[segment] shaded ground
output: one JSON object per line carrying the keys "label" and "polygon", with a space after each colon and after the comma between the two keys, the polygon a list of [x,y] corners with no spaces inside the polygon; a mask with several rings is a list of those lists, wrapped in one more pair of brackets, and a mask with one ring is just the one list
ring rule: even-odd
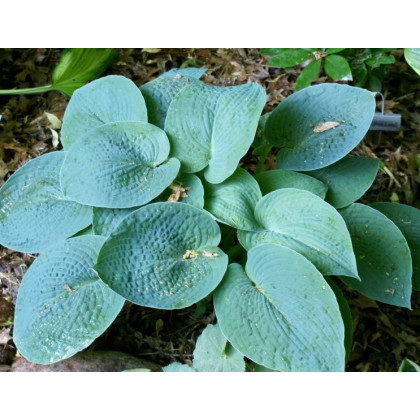
{"label": "shaded ground", "polygon": [[[383,81],[386,112],[402,113],[402,130],[398,133],[386,133],[370,132],[354,152],[359,155],[380,158],[384,164],[373,186],[361,201],[367,204],[376,201],[397,201],[420,208],[418,160],[420,137],[420,79],[406,64],[402,56],[402,50],[394,50],[397,62],[389,68],[388,74]],[[204,82],[226,86],[255,80],[264,86],[268,95],[265,111],[269,111],[280,101],[293,92],[294,82],[300,70],[296,68],[289,72],[265,66],[266,60],[254,49],[166,49],[158,50],[122,49],[118,59],[106,73],[124,75],[140,85],[156,77],[162,72],[173,67],[195,66],[208,68]],[[202,302],[190,308],[176,311],[163,311],[144,308],[128,303],[111,327],[89,349],[121,351],[164,366],[173,361],[188,362],[192,355],[196,339],[207,324],[215,321],[211,302]],[[396,371],[402,359],[406,356],[419,364],[420,293],[413,293],[411,311],[375,302],[349,290],[344,290],[351,306],[355,326],[354,345],[347,367],[348,371]],[[68,99],[56,92],[30,96],[0,97],[0,184],[27,160],[56,149],[53,145],[54,126],[43,112],[47,112],[61,119]],[[16,253],[0,246],[0,370],[7,370],[17,356],[12,337],[13,329],[12,312],[20,280],[35,256]],[[61,51],[52,49],[2,49],[0,53],[0,88],[41,86],[49,83],[52,69],[59,59]],[[241,164],[252,172],[258,160],[249,153]],[[266,167],[273,166],[273,156],[268,156]],[[327,81],[322,75],[317,82]]]}

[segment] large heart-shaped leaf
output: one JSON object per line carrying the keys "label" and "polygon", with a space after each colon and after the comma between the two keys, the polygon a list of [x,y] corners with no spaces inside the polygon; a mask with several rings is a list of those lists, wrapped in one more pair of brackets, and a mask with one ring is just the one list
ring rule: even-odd
{"label": "large heart-shaped leaf", "polygon": [[87,82],[95,79],[103,73],[107,68],[118,56],[118,50],[107,48],[71,48],[63,51],[60,61],[54,69],[52,76],[52,88],[60,91],[69,96],[77,89],[81,87]]}
{"label": "large heart-shaped leaf", "polygon": [[102,125],[90,131],[84,136],[77,139],[69,150],[61,171],[61,185],[65,195],[81,203],[99,207],[120,208],[126,208],[138,206],[147,203],[160,194],[175,178],[179,170],[179,161],[173,157],[166,162],[169,152],[169,143],[164,131],[150,124],[142,122],[120,122]]}
{"label": "large heart-shaped leaf", "polygon": [[157,78],[141,86],[140,89],[144,97],[148,110],[149,122],[163,129],[164,128],[167,111],[170,104],[174,97],[186,86],[192,83],[196,83],[201,76],[205,73],[206,69],[198,68],[191,68],[179,69],[175,68],[163,74]]}
{"label": "large heart-shaped leaf", "polygon": [[257,175],[255,177],[260,187],[262,194],[265,195],[280,188],[294,188],[309,191],[323,199],[325,198],[328,187],[322,182],[310,176],[296,172],[277,169],[279,170],[270,170]]}
{"label": "large heart-shaped leaf", "polygon": [[190,205],[182,203],[154,203],[140,208],[124,218],[108,238],[100,252],[96,268],[101,278],[115,291],[130,301],[143,306],[164,309],[173,309],[187,307],[197,302],[212,292],[222,279],[227,265],[227,256],[217,246],[220,241],[220,231],[218,225],[208,213]]}
{"label": "large heart-shaped leaf", "polygon": [[122,76],[106,76],[90,83],[75,91],[67,106],[64,116],[61,132],[61,141],[65,149],[69,148],[73,143],[89,131],[102,125],[113,122],[130,121],[138,121],[147,122],[147,108],[143,97],[137,86],[129,79]]}
{"label": "large heart-shaped leaf", "polygon": [[61,242],[48,250],[35,260],[26,273],[20,286],[16,306],[13,337],[19,351],[25,358],[34,363],[47,364],[68,358],[89,345],[106,330],[121,310],[124,300],[103,283],[93,268],[98,252],[105,238],[98,236],[82,236]]}
{"label": "large heart-shaped leaf", "polygon": [[420,210],[404,204],[382,202],[372,204],[371,206],[382,213],[392,221],[401,231],[407,241],[411,254],[413,266],[412,280],[413,290],[420,290]]}
{"label": "large heart-shaped leaf", "polygon": [[340,277],[344,283],[370,298],[385,303],[410,308],[412,265],[410,250],[402,233],[394,223],[380,212],[368,206],[356,203],[340,211],[350,232],[357,263],[357,268],[362,282],[346,277]]}
{"label": "large heart-shaped leaf", "polygon": [[238,238],[243,247],[248,250],[261,243],[276,243],[291,248],[305,256],[309,260],[324,274],[344,274],[358,278],[355,259],[352,248],[350,236],[343,219],[337,211],[330,205],[317,196],[307,191],[290,188],[284,188],[265,195],[257,204],[255,210],[255,219],[263,228],[255,232],[238,231]]}
{"label": "large heart-shaped leaf", "polygon": [[215,309],[218,322],[223,334],[236,349],[255,362],[271,369],[285,371],[343,371],[345,354],[344,345],[344,329],[338,305],[334,294],[323,277],[310,262],[301,255],[288,248],[273,244],[263,244],[252,249],[248,254],[248,259],[245,270],[238,264],[230,265],[223,281],[214,294]]}
{"label": "large heart-shaped leaf", "polygon": [[138,208],[111,209],[109,208],[103,208],[93,207],[93,231],[95,235],[100,235],[108,237],[111,233],[116,227],[126,216]]}
{"label": "large heart-shaped leaf", "polygon": [[171,154],[180,160],[183,172],[190,173],[198,172],[205,168],[204,176],[209,183],[220,183],[233,174],[240,160],[248,150],[254,138],[261,113],[265,103],[265,91],[257,84],[253,83],[230,87],[211,86],[200,83],[195,83],[187,86],[173,99],[169,107],[165,124],[165,130],[168,134],[171,144]]}
{"label": "large heart-shaped leaf", "polygon": [[328,191],[325,200],[336,208],[342,208],[351,204],[360,198],[371,186],[377,174],[379,166],[379,160],[363,157],[351,156],[347,156],[337,162],[320,170],[308,172],[307,174],[314,177],[328,185]]}
{"label": "large heart-shaped leaf", "polygon": [[234,174],[221,183],[217,184],[204,183],[205,195],[205,209],[214,215],[216,219],[235,228],[245,230],[258,230],[260,227],[254,217],[254,210],[256,205],[262,196],[258,184],[252,176],[245,169],[237,168]]}
{"label": "large heart-shaped leaf", "polygon": [[193,355],[193,367],[200,372],[245,372],[245,363],[243,355],[230,345],[226,338],[223,335],[218,324],[214,325],[209,324],[198,338],[196,342],[196,346]]}
{"label": "large heart-shaped leaf", "polygon": [[318,169],[329,165],[337,161],[349,153],[363,138],[370,126],[375,110],[374,94],[363,89],[339,84],[327,83],[308,87],[297,92],[285,99],[271,114],[265,126],[265,135],[272,144],[282,147],[277,156],[278,167],[282,169],[306,171]]}
{"label": "large heart-shaped leaf", "polygon": [[65,157],[66,152],[53,152],[41,156],[30,161],[14,173],[0,189],[0,244],[20,252],[35,253],[41,252],[55,242],[63,240],[73,235],[92,223],[92,208],[75,202],[65,197],[60,189],[59,178],[59,173]]}

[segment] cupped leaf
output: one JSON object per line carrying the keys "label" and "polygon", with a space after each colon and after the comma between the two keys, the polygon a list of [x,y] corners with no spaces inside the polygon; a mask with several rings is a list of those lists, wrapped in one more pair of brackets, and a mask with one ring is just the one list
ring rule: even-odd
{"label": "cupped leaf", "polygon": [[252,249],[248,254],[248,259],[245,270],[239,264],[231,264],[221,284],[214,293],[214,300],[216,315],[222,333],[236,349],[255,362],[274,370],[289,371],[343,371],[345,354],[344,345],[344,330],[339,308],[334,294],[323,277],[310,262],[301,255],[288,248],[273,244],[263,244]]}
{"label": "cupped leaf", "polygon": [[106,76],[90,83],[77,90],[73,95],[67,106],[63,119],[61,134],[61,141],[65,149],[69,148],[74,142],[85,135],[88,131],[108,123],[126,121],[138,121],[147,122],[147,111],[145,101],[138,87],[129,79],[122,76]]}
{"label": "cupped leaf", "polygon": [[240,160],[248,150],[254,138],[261,113],[265,103],[265,91],[257,84],[253,83],[230,87],[211,86],[200,83],[195,83],[185,87],[172,101],[169,107],[165,124],[165,128],[171,143],[171,154],[180,160],[182,171],[188,173],[198,172],[205,168],[204,176],[209,183],[220,183],[233,174]]}
{"label": "cupped leaf", "polygon": [[221,183],[217,184],[204,183],[205,195],[205,209],[215,216],[217,220],[227,224],[235,228],[243,230],[258,230],[260,227],[254,217],[254,210],[256,205],[262,196],[258,184],[252,176],[245,169],[237,168],[234,174]]}
{"label": "cupped leaf", "polygon": [[126,216],[138,208],[127,208],[119,209],[103,208],[93,207],[93,231],[95,235],[100,235],[108,237],[111,233],[116,227]]}
{"label": "cupped leaf", "polygon": [[207,296],[220,282],[226,270],[227,257],[217,246],[220,241],[220,231],[218,225],[208,213],[190,205],[182,203],[154,203],[140,208],[124,218],[111,234],[100,251],[96,269],[103,280],[115,291],[130,301],[143,306],[164,309],[175,309],[189,306]]}
{"label": "cupped leaf", "polygon": [[159,198],[159,201],[182,202],[202,209],[204,206],[204,187],[199,177],[197,175],[180,173],[167,189],[164,192]]}
{"label": "cupped leaf", "polygon": [[317,179],[310,176],[292,171],[288,171],[279,169],[277,170],[270,170],[257,175],[255,177],[260,187],[262,194],[265,195],[273,191],[284,188],[294,188],[309,191],[323,199],[325,198],[328,187],[322,182]]}
{"label": "cupped leaf", "polygon": [[321,65],[321,59],[313,61],[306,66],[296,80],[295,87],[295,92],[309,86],[317,77],[319,73]]}
{"label": "cupped leaf", "polygon": [[407,241],[411,254],[413,266],[412,281],[413,290],[420,290],[420,210],[405,204],[381,202],[379,203],[374,203],[370,206],[382,213],[392,221],[400,230]]}
{"label": "cupped leaf", "polygon": [[53,152],[41,156],[28,162],[14,173],[0,189],[0,244],[20,252],[33,253],[41,252],[55,242],[63,240],[75,234],[92,223],[92,208],[75,202],[65,197],[60,189],[59,174],[66,152]]}
{"label": "cupped leaf", "polygon": [[355,259],[352,248],[350,236],[343,219],[334,208],[317,196],[307,191],[290,188],[284,188],[265,195],[257,204],[255,210],[255,217],[257,221],[263,228],[255,232],[238,231],[238,238],[243,247],[248,250],[261,243],[275,243],[291,248],[300,253],[313,263],[322,274],[343,274],[358,278]]}
{"label": "cupped leaf", "polygon": [[333,79],[340,80],[348,81],[352,81],[352,74],[350,66],[347,60],[343,57],[339,55],[328,55],[325,59],[324,68],[327,75]]}
{"label": "cupped leaf", "polygon": [[68,358],[91,344],[97,337],[103,333],[116,317],[122,308],[124,300],[103,283],[93,268],[98,252],[105,238],[98,236],[83,236],[72,238],[55,245],[35,260],[26,273],[19,289],[16,306],[13,337],[19,351],[25,358],[34,363],[47,364]]}
{"label": "cupped leaf", "polygon": [[186,86],[193,83],[196,83],[201,76],[205,73],[206,69],[198,68],[191,68],[179,69],[175,68],[161,75],[157,78],[141,86],[140,90],[145,100],[148,110],[149,122],[163,129],[164,128],[167,111],[170,104],[174,97]]}
{"label": "cupped leaf", "polygon": [[414,71],[419,75],[420,75],[420,48],[405,48],[404,51],[404,56],[407,62]]}
{"label": "cupped leaf", "polygon": [[340,277],[344,283],[364,295],[372,299],[389,304],[410,308],[410,300],[412,288],[411,280],[412,272],[412,262],[409,248],[406,240],[401,232],[393,222],[380,212],[368,206],[356,203],[339,211],[344,219],[350,232],[357,263],[357,268],[361,279],[361,283],[349,277]]}
{"label": "cupped leaf", "polygon": [[197,340],[195,349],[193,353],[193,365],[196,370],[200,372],[245,372],[245,365],[244,356],[234,348],[230,344],[222,333],[218,324],[214,325],[209,324],[204,330]]}
{"label": "cupped leaf", "polygon": [[420,366],[418,365],[414,362],[406,358],[401,362],[401,363],[398,370],[400,372],[420,372]]}
{"label": "cupped leaf", "polygon": [[118,50],[107,48],[71,48],[63,51],[60,61],[54,69],[52,76],[52,89],[56,89],[69,96],[77,89],[83,86],[86,82],[91,81],[99,77],[118,56]]}
{"label": "cupped leaf", "polygon": [[277,156],[277,164],[280,169],[306,171],[318,169],[329,165],[337,161],[346,155],[358,144],[369,129],[375,110],[374,94],[363,89],[332,83],[327,83],[308,87],[297,92],[285,99],[271,114],[265,126],[265,135],[273,145],[282,147]]}
{"label": "cupped leaf", "polygon": [[119,208],[128,208],[146,204],[161,193],[175,178],[179,170],[179,161],[173,158],[166,161],[169,153],[169,142],[164,131],[150,124],[142,122],[117,122],[103,125],[91,130],[84,136],[77,139],[69,150],[61,171],[61,186],[64,194],[78,202],[98,207]]}
{"label": "cupped leaf", "polygon": [[373,183],[379,168],[379,160],[370,158],[353,156],[347,156],[332,165],[315,171],[307,172],[307,174],[318,179],[329,186],[326,196],[326,201],[336,208],[342,208],[351,204],[360,198],[370,187]]}

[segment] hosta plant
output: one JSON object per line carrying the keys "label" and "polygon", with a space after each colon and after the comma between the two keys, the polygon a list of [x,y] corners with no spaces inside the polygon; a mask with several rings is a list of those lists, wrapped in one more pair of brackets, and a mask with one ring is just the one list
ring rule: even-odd
{"label": "hosta plant", "polygon": [[[256,83],[227,87],[211,86],[199,81],[204,69],[174,69],[139,88],[122,76],[106,76],[76,90],[65,111],[61,135],[63,150],[36,157],[14,173],[0,189],[0,244],[18,251],[40,254],[25,274],[19,290],[14,321],[14,340],[21,354],[34,363],[48,364],[67,358],[90,345],[112,323],[127,300],[141,306],[173,311],[212,299],[217,323],[207,327],[197,341],[192,366],[173,364],[163,370],[216,371],[271,370],[280,371],[343,371],[352,340],[351,312],[341,289],[348,287],[381,302],[410,309],[411,288],[420,289],[419,252],[420,210],[396,203],[355,204],[371,185],[378,170],[378,160],[348,155],[362,139],[370,126],[375,107],[374,93],[358,88],[331,83],[306,88],[285,99],[272,113],[261,116],[265,103],[265,91]],[[278,147],[277,170],[251,172],[243,158],[250,148],[266,148]]]}

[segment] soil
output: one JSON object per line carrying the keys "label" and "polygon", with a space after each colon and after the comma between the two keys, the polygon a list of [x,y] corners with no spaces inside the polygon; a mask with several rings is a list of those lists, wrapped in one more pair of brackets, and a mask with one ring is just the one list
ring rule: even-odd
{"label": "soil", "polygon": [[[420,142],[420,79],[407,65],[402,56],[402,48],[392,51],[397,63],[387,66],[387,71],[382,81],[386,112],[402,114],[402,126],[400,132],[370,132],[352,153],[361,156],[378,157],[384,164],[372,187],[360,201],[367,204],[377,201],[395,201],[420,208],[419,146]],[[266,66],[266,57],[261,56],[256,49],[120,49],[119,57],[106,73],[127,76],[139,86],[153,79],[163,72],[175,67],[206,67],[208,71],[202,80],[208,84],[231,85],[248,82],[259,82],[267,91],[267,101],[265,112],[272,110],[278,103],[294,91],[294,83],[300,72],[299,66],[287,71]],[[164,366],[174,361],[189,363],[198,336],[208,323],[216,322],[210,301],[204,301],[189,308],[175,311],[166,311],[144,308],[127,303],[111,327],[89,347],[89,351],[111,351],[122,352],[160,366]],[[412,310],[400,308],[373,301],[341,286],[350,304],[354,322],[354,342],[347,366],[347,371],[397,371],[400,363],[406,357],[419,363],[420,292],[412,294]],[[0,96],[0,185],[17,169],[27,161],[40,155],[62,147],[53,140],[58,129],[45,113],[53,114],[61,120],[68,101],[58,91],[28,96]],[[13,343],[13,311],[20,280],[36,256],[14,252],[0,246],[0,371],[8,371],[12,364],[24,364]],[[60,58],[61,49],[0,49],[0,88],[4,89],[40,86],[49,84],[52,70]],[[252,172],[259,160],[250,153],[243,158],[241,164]],[[269,155],[265,168],[273,167],[273,156]],[[327,77],[321,74],[316,83],[327,82]],[[88,370],[82,365],[78,365],[77,370]]]}

